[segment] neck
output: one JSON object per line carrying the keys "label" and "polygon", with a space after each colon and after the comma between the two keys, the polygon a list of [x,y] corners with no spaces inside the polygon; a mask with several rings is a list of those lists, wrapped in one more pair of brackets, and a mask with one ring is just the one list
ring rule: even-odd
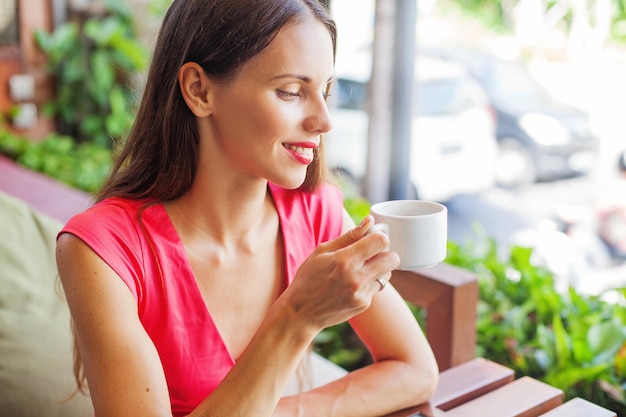
{"label": "neck", "polygon": [[218,243],[226,246],[248,238],[256,233],[261,225],[266,224],[268,218],[275,216],[275,209],[265,181],[257,184],[245,186],[233,184],[228,187],[210,188],[195,183],[189,191],[180,198],[168,204],[168,211],[180,234],[198,233],[209,236]]}

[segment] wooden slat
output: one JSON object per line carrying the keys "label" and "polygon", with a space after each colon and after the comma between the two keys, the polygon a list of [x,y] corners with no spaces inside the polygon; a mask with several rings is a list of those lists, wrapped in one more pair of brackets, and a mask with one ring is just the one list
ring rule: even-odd
{"label": "wooden slat", "polygon": [[449,410],[473,399],[481,396],[502,386],[513,381],[515,376],[513,370],[491,361],[481,358],[476,358],[471,361],[445,371],[440,374],[440,381],[437,390],[431,400],[431,404],[442,410]]}
{"label": "wooden slat", "polygon": [[419,412],[429,417],[442,417],[447,415],[444,411],[476,398],[500,387],[514,380],[514,374],[513,370],[483,358],[476,358],[468,362],[445,371],[441,373],[438,387],[429,404],[425,404],[388,415],[387,417],[409,417]]}
{"label": "wooden slat", "polygon": [[562,404],[562,391],[542,382],[529,377],[523,377],[504,386],[446,412],[445,417],[536,417]]}
{"label": "wooden slat", "polygon": [[599,406],[581,398],[574,398],[548,412],[540,415],[543,417],[616,417],[616,413],[612,411]]}
{"label": "wooden slat", "polygon": [[464,269],[448,264],[442,263],[434,267],[415,271],[394,271],[392,277],[392,283],[405,300],[426,310],[426,335],[433,350],[441,371],[445,370],[468,361],[475,357],[476,334],[476,322],[478,298],[478,285],[476,275]]}
{"label": "wooden slat", "polygon": [[447,417],[447,413],[433,406],[429,403],[407,409],[398,411],[384,416],[382,417],[415,417],[419,416],[432,417]]}

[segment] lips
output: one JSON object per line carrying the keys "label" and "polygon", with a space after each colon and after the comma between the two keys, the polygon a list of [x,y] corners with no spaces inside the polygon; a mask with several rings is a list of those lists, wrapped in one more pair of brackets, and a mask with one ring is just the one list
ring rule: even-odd
{"label": "lips", "polygon": [[312,142],[306,142],[302,143],[284,143],[283,145],[286,150],[299,162],[306,165],[310,164],[313,160],[314,156],[314,150],[318,145]]}

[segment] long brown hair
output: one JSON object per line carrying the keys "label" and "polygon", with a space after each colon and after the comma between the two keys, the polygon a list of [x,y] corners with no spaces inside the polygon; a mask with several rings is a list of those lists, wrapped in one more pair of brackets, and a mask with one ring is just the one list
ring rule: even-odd
{"label": "long brown hair", "polygon": [[[180,92],[177,77],[178,70],[185,62],[198,62],[209,76],[218,81],[227,81],[235,76],[243,65],[269,45],[281,28],[291,22],[313,16],[327,27],[333,43],[333,53],[336,53],[336,27],[325,7],[317,0],[175,0],[167,12],[156,44],[142,100],[137,112],[135,124],[117,156],[111,175],[99,193],[98,200],[113,196],[158,201],[167,201],[179,197],[189,189],[196,174],[199,138],[195,117],[187,107]],[[322,148],[316,151],[315,159],[308,169],[302,189],[314,191],[327,177]]]}

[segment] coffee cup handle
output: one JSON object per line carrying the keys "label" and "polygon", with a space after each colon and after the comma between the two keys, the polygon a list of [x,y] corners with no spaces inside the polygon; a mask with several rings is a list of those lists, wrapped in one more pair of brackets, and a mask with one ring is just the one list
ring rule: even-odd
{"label": "coffee cup handle", "polygon": [[[384,223],[376,223],[366,232],[366,236],[372,233],[382,233],[389,237],[389,228],[388,224]],[[385,249],[389,251],[389,246]]]}
{"label": "coffee cup handle", "polygon": [[373,233],[379,232],[389,236],[389,226],[385,223],[377,223],[370,227],[366,233],[366,235]]}

